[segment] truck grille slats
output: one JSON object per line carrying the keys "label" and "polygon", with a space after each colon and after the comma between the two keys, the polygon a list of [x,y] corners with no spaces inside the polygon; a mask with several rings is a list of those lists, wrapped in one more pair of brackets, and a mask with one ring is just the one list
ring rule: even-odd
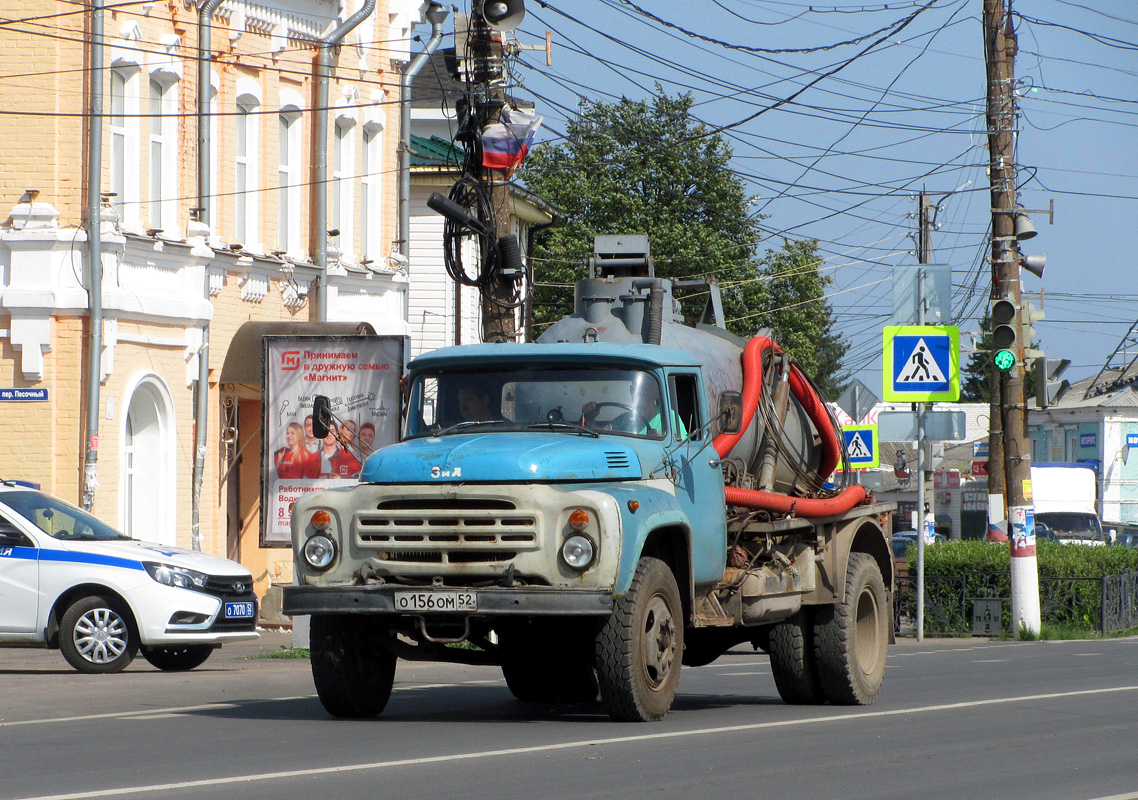
{"label": "truck grille slats", "polygon": [[440,564],[460,564],[506,562],[515,558],[520,550],[537,550],[538,521],[534,515],[520,514],[512,502],[494,499],[471,499],[407,498],[380,503],[375,510],[358,513],[354,521],[356,541],[361,548],[374,551],[380,559],[405,563]]}

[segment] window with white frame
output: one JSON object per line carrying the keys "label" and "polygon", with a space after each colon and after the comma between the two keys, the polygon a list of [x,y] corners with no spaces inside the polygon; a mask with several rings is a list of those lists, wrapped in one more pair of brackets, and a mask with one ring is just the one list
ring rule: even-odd
{"label": "window with white frame", "polygon": [[365,124],[363,131],[363,142],[361,152],[361,197],[360,220],[361,228],[360,245],[363,256],[377,261],[381,256],[383,159],[382,158],[382,127],[374,124]]}
{"label": "window with white frame", "polygon": [[278,178],[278,199],[277,242],[280,249],[296,254],[300,249],[302,193],[301,188],[301,126],[299,110],[294,107],[282,109],[278,117],[278,145],[279,155]]}
{"label": "window with white frame", "polygon": [[148,223],[151,228],[164,230],[172,234],[176,233],[177,217],[177,127],[178,123],[177,82],[168,79],[165,73],[152,73],[148,85],[149,121],[148,144],[149,167],[148,186]]}
{"label": "window with white frame", "polygon": [[138,90],[139,70],[136,64],[112,67],[110,78],[110,192],[114,193],[112,204],[122,224],[126,227],[137,229],[139,192],[137,151],[139,145]]}
{"label": "window with white frame", "polygon": [[258,224],[258,193],[259,121],[256,112],[259,104],[255,98],[249,95],[241,95],[237,100],[234,121],[235,160],[234,189],[233,242],[242,244],[251,249],[257,240]]}
{"label": "window with white frame", "polygon": [[332,227],[340,232],[339,240],[341,252],[351,253],[354,234],[353,216],[354,212],[353,198],[356,181],[354,162],[353,136],[355,123],[351,118],[341,117],[336,120],[333,152],[332,211]]}

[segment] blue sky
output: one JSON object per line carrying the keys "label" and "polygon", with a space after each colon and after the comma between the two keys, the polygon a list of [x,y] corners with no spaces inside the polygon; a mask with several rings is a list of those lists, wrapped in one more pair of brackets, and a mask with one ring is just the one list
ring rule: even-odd
{"label": "blue sky", "polygon": [[[982,0],[927,0],[869,3],[834,0],[826,4],[779,0],[549,0],[545,6],[526,0],[526,19],[516,33],[521,44],[536,44],[552,31],[553,67],[539,51],[523,50],[514,93],[533,101],[546,122],[538,141],[556,139],[578,108],[578,99],[643,98],[658,81],[670,93],[692,91],[696,102],[693,113],[710,126],[734,126],[724,133],[734,150],[733,167],[745,182],[768,238],[760,248],[777,248],[783,237],[819,239],[838,328],[851,345],[845,366],[875,392],[881,389],[881,328],[888,323],[893,267],[915,263],[916,194],[923,188],[938,199],[938,227],[932,238],[933,260],[953,266],[953,309],[967,350],[989,299],[990,268],[986,260],[990,221],[984,107],[986,90],[981,23]],[[1039,234],[1020,249],[1049,256],[1043,281],[1024,273],[1024,292],[1043,295],[1047,318],[1035,328],[1047,355],[1072,359],[1067,378],[1095,375],[1138,315],[1138,287],[1128,234],[1138,211],[1138,14],[1133,0],[1021,0],[1014,4],[1019,44],[1016,72],[1021,117],[1017,156],[1022,204],[1029,209],[1056,208],[1052,226],[1044,214],[1031,214]]]}

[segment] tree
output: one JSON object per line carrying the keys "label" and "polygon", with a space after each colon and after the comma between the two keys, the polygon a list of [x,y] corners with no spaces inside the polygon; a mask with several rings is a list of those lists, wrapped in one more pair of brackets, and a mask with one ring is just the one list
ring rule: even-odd
{"label": "tree", "polygon": [[[529,188],[561,209],[563,224],[540,234],[535,244],[534,322],[537,330],[573,311],[573,284],[585,276],[585,266],[596,234],[648,234],[657,275],[666,278],[715,278],[720,284],[728,329],[748,337],[762,324],[789,338],[780,342],[802,365],[821,386],[835,386],[845,348],[833,333],[829,306],[819,301],[827,281],[818,270],[814,242],[787,243],[781,252],[759,256],[760,220],[750,213],[745,185],[729,167],[732,152],[722,136],[691,117],[692,95],[667,96],[659,86],[654,96],[641,102],[625,98],[613,103],[585,101],[580,115],[569,123],[564,141],[536,146],[519,174]],[[690,319],[701,313],[706,293],[694,292],[680,297],[685,316]]]}

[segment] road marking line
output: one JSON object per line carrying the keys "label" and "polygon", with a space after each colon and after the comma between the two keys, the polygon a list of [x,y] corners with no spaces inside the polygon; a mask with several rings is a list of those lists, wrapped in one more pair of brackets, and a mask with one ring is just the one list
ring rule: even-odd
{"label": "road marking line", "polygon": [[1026,702],[1138,691],[1137,685],[962,702],[893,710],[856,712],[809,718],[605,738],[598,738],[503,749],[364,763],[281,771],[160,784],[154,784],[22,798],[15,800],[71,800],[176,791],[207,787],[316,776],[335,773],[358,772],[467,760],[484,759],[621,744],[704,736],[806,725],[833,723],[913,715]]}

